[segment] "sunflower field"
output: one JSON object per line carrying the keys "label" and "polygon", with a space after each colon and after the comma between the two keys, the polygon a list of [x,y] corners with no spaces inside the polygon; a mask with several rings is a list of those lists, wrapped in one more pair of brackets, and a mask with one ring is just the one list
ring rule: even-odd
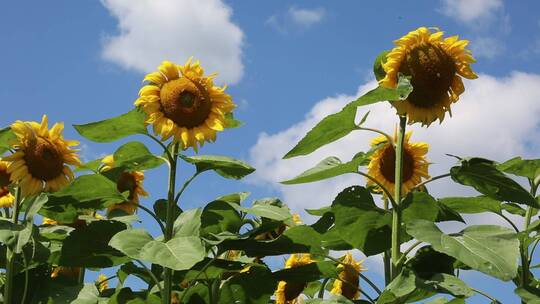
{"label": "sunflower field", "polygon": [[[461,270],[477,271],[510,284],[524,303],[540,303],[540,281],[531,270],[538,267],[533,259],[540,237],[540,195],[540,159],[491,160],[479,157],[452,156],[456,162],[444,175],[429,175],[428,143],[416,141],[407,127],[416,123],[426,128],[452,119],[451,107],[466,89],[462,80],[478,78],[471,66],[475,61],[466,41],[456,36],[446,36],[437,28],[418,27],[395,41],[392,49],[381,52],[372,65],[378,86],[317,123],[287,154],[278,156],[288,159],[307,155],[354,132],[367,132],[373,135],[369,151],[358,151],[352,159],[342,160],[331,155],[291,179],[279,182],[286,185],[315,182],[353,173],[366,182],[344,188],[326,207],[306,210],[313,218],[302,218],[278,198],[248,198],[248,192],[229,193],[191,210],[183,206],[183,194],[193,181],[214,173],[225,179],[240,180],[257,170],[246,162],[225,156],[204,154],[205,146],[219,139],[219,133],[243,126],[233,115],[236,104],[225,88],[213,83],[218,74],[206,74],[201,62],[190,59],[183,65],[165,61],[144,78],[135,103],[126,102],[126,113],[94,122],[72,125],[82,138],[98,143],[110,143],[130,138],[107,156],[83,163],[78,153],[79,141],[63,138],[64,123],[50,123],[46,114],[38,121],[16,121],[0,130],[0,256],[3,303],[74,303],[78,304],[119,303],[291,304],[295,303],[328,304],[467,303],[467,298],[480,295],[486,303],[502,303],[490,294],[467,285],[460,277]],[[510,228],[494,225],[469,225],[461,231],[445,233],[437,225],[452,221],[465,223],[463,214],[493,213],[505,220]],[[157,202],[148,202],[144,184],[146,171],[160,168],[169,175]],[[370,105],[388,101],[396,115],[394,123],[381,130],[370,127]],[[477,196],[433,197],[429,190],[432,182],[461,184],[477,191]],[[371,273],[359,256],[381,256],[385,284],[374,282]],[[179,178],[178,170],[194,172],[186,181]],[[95,280],[89,280],[88,271],[103,273]],[[141,223],[138,214],[146,214],[152,221]],[[507,214],[524,218],[517,224]],[[145,137],[153,146],[136,140]],[[284,263],[276,266],[276,257]]]}

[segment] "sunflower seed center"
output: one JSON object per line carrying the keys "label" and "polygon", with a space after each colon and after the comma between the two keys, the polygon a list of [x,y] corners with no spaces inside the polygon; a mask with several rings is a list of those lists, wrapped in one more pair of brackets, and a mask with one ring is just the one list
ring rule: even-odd
{"label": "sunflower seed center", "polygon": [[211,102],[205,99],[203,93],[198,91],[200,90],[188,80],[181,78],[169,82],[163,85],[160,95],[162,110],[165,116],[173,121],[177,125],[181,127],[192,128],[202,125],[210,115],[211,109]]}
{"label": "sunflower seed center", "polygon": [[32,176],[41,180],[48,181],[56,178],[62,174],[64,163],[63,155],[54,144],[43,138],[37,137],[35,143],[28,146],[24,151],[24,159],[27,164],[28,169]]}
{"label": "sunflower seed center", "polygon": [[[386,145],[382,154],[380,164],[380,171],[384,178],[392,183],[395,183],[395,167],[396,157],[395,150],[392,145]],[[403,153],[403,184],[407,181],[413,176],[414,170],[414,159],[408,150],[404,148]]]}
{"label": "sunflower seed center", "polygon": [[134,176],[128,172],[123,172],[120,176],[117,182],[117,190],[122,193],[123,192],[129,191],[129,195],[128,199],[130,199],[130,200],[134,197],[137,184],[136,180]]}

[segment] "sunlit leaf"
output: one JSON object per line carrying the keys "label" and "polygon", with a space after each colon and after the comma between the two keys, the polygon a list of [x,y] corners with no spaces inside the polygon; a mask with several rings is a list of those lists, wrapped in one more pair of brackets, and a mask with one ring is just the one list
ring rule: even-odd
{"label": "sunlit leaf", "polygon": [[507,173],[528,178],[531,179],[535,179],[540,173],[540,159],[533,159],[529,160],[527,159],[523,159],[520,157],[515,157],[503,163],[497,165],[498,169]]}
{"label": "sunlit leaf", "polygon": [[5,127],[7,128],[0,129],[0,155],[1,155],[10,149],[11,145],[10,144],[16,137],[12,130],[11,131],[11,127]]}
{"label": "sunlit leaf", "polygon": [[131,135],[140,134],[147,134],[147,129],[144,122],[145,118],[145,114],[136,109],[133,109],[127,113],[108,119],[96,122],[80,125],[72,125],[78,131],[80,135],[90,140],[97,142],[112,142]]}
{"label": "sunlit leaf", "polygon": [[198,172],[202,172],[210,170],[213,170],[220,175],[226,178],[240,179],[250,174],[256,170],[245,162],[228,157],[223,156],[209,155],[202,155],[190,156],[180,155],[181,158],[187,162],[195,165]]}
{"label": "sunlit leaf", "polygon": [[114,156],[114,167],[120,169],[120,171],[139,171],[151,169],[158,167],[166,162],[162,157],[158,157],[151,153],[148,149],[143,143],[134,141],[135,142],[129,142],[123,145],[115,151]]}

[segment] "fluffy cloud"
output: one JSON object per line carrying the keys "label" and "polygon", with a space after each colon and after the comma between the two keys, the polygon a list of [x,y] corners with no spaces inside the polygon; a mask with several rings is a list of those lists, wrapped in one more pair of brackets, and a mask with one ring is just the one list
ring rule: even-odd
{"label": "fluffy cloud", "polygon": [[505,45],[499,40],[487,37],[482,37],[480,38],[475,38],[471,43],[471,49],[473,52],[475,58],[482,58],[493,59],[499,55],[504,52]]}
{"label": "fluffy cloud", "polygon": [[[435,123],[428,129],[416,126],[408,127],[414,130],[412,141],[424,141],[430,144],[429,160],[433,163],[429,168],[432,176],[444,173],[457,161],[445,153],[461,156],[480,156],[500,161],[505,160],[517,155],[533,156],[538,154],[540,147],[536,140],[540,123],[540,75],[514,72],[507,77],[499,78],[488,75],[480,75],[479,79],[465,82],[467,90],[452,108],[453,118],[448,118],[440,125]],[[284,160],[280,158],[297,143],[306,132],[325,116],[338,111],[347,103],[376,85],[373,81],[359,87],[356,94],[331,97],[318,101],[301,121],[287,129],[275,134],[260,134],[257,142],[250,150],[251,163],[258,169],[252,182],[273,187],[281,192],[285,200],[296,212],[301,212],[305,208],[316,208],[330,204],[339,191],[350,185],[366,183],[360,177],[353,174],[311,184],[286,186],[279,184],[279,181],[291,178],[316,164],[326,156],[336,156],[347,162],[358,151],[367,151],[369,140],[376,135],[365,131],[357,131],[346,137],[326,146],[307,156]],[[397,121],[393,109],[386,103],[379,103],[371,106],[358,109],[359,116],[369,110],[370,114],[366,126],[392,132]],[[446,181],[430,183],[430,192],[436,196],[465,195],[474,194],[474,190]],[[469,217],[472,222],[487,222],[489,215]],[[460,227],[446,227],[453,230]]]}
{"label": "fluffy cloud", "polygon": [[305,29],[309,28],[314,25],[321,22],[325,18],[326,14],[326,10],[323,8],[316,8],[310,9],[302,8],[290,7],[286,13],[279,14],[275,14],[271,16],[267,19],[266,24],[271,26],[278,31],[282,33],[288,33],[289,30],[294,28],[299,29]]}
{"label": "fluffy cloud", "polygon": [[192,56],[202,61],[205,68],[211,72],[216,71],[220,73],[219,81],[229,83],[236,83],[241,79],[243,72],[242,55],[243,33],[241,29],[231,21],[232,10],[220,0],[102,0],[103,4],[118,21],[118,34],[106,37],[102,54],[104,59],[117,63],[125,68],[145,72],[155,70],[158,64],[165,59],[182,63]]}
{"label": "fluffy cloud", "polygon": [[480,20],[488,20],[493,18],[503,7],[503,0],[442,0],[442,7],[440,11],[447,16],[455,18],[460,21],[468,23],[478,22]]}

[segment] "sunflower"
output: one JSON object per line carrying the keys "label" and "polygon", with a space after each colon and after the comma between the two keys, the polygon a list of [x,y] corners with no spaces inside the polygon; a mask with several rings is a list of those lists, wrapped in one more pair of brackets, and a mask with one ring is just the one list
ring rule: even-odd
{"label": "sunflower", "polygon": [[[114,210],[122,210],[128,214],[134,214],[138,208],[139,202],[139,196],[148,196],[148,193],[143,189],[142,184],[144,177],[144,173],[141,171],[133,171],[131,172],[122,172],[118,178],[116,182],[118,191],[122,193],[123,192],[129,191],[128,200],[122,203],[116,204],[108,208],[109,213]],[[109,155],[102,159],[104,165],[101,169],[102,172],[105,172],[114,168],[114,159],[113,155]]]}
{"label": "sunflower", "polygon": [[196,150],[207,141],[215,141],[217,131],[223,131],[226,125],[226,114],[230,113],[235,107],[230,95],[225,93],[225,87],[214,86],[213,80],[215,74],[205,76],[199,61],[192,63],[190,58],[183,66],[177,65],[165,60],[158,68],[157,72],[149,73],[144,79],[148,84],[142,87],[139,93],[139,98],[134,102],[135,106],[140,106],[147,115],[146,123],[153,125],[154,132],[162,137],[162,140],[167,140],[172,136],[175,142],[181,143],[184,150],[191,146]]}
{"label": "sunflower", "polygon": [[[405,194],[424,179],[429,178],[428,169],[429,163],[425,157],[430,146],[426,143],[422,142],[413,143],[409,142],[412,132],[406,132],[403,145],[403,178],[402,193]],[[374,178],[380,183],[394,196],[395,176],[395,147],[389,142],[385,136],[380,136],[372,140],[371,146],[382,144],[384,145],[372,154],[368,168],[368,174]],[[367,186],[376,186],[370,179]],[[396,136],[394,136],[394,143],[396,140]]]}
{"label": "sunflower", "polygon": [[387,60],[382,66],[387,75],[378,82],[383,87],[396,88],[399,73],[409,76],[414,91],[405,100],[391,102],[399,114],[408,116],[409,123],[420,122],[424,125],[429,125],[438,118],[441,123],[447,111],[451,115],[451,104],[458,101],[459,97],[465,90],[461,77],[474,80],[477,76],[472,70],[469,64],[475,62],[470,51],[465,48],[469,42],[465,40],[459,40],[458,36],[454,36],[443,39],[443,31],[431,31],[425,27],[421,27],[416,30],[395,41],[396,46],[387,56]]}
{"label": "sunflower", "polygon": [[17,152],[3,159],[10,162],[6,171],[10,174],[11,181],[18,182],[21,187],[21,192],[23,196],[27,196],[36,194],[42,191],[57,191],[66,185],[74,178],[73,173],[68,165],[80,165],[80,161],[75,152],[77,151],[69,147],[79,145],[78,141],[65,140],[62,135],[64,127],[63,123],[56,123],[49,131],[47,116],[43,115],[41,123],[33,122],[16,121],[11,127],[16,136],[16,140],[12,146]]}
{"label": "sunflower", "polygon": [[362,266],[363,261],[357,262],[355,261],[350,252],[348,252],[342,259],[343,264],[338,265],[339,275],[339,279],[335,279],[331,293],[341,295],[351,300],[355,300],[359,298],[360,294],[359,283],[359,273],[366,270]]}
{"label": "sunflower", "polygon": [[[298,296],[300,295],[307,285],[307,283],[290,282],[284,281],[279,281],[275,294],[275,304],[298,304]],[[311,255],[305,253],[303,254],[292,254],[286,262],[285,269],[296,267],[309,264],[315,262],[311,259]]]}
{"label": "sunflower", "polygon": [[15,199],[13,195],[10,192],[9,187],[11,183],[10,180],[10,174],[6,171],[10,163],[3,161],[0,159],[0,208],[7,208],[12,207],[13,203]]}
{"label": "sunflower", "polygon": [[108,277],[103,274],[99,274],[99,275],[96,281],[95,280],[95,284],[99,292],[101,293],[105,290],[109,288],[109,286],[107,278]]}
{"label": "sunflower", "polygon": [[81,268],[79,267],[73,267],[55,266],[52,271],[51,274],[51,278],[53,279],[60,278],[67,279],[73,281],[78,280],[79,274],[80,276]]}

